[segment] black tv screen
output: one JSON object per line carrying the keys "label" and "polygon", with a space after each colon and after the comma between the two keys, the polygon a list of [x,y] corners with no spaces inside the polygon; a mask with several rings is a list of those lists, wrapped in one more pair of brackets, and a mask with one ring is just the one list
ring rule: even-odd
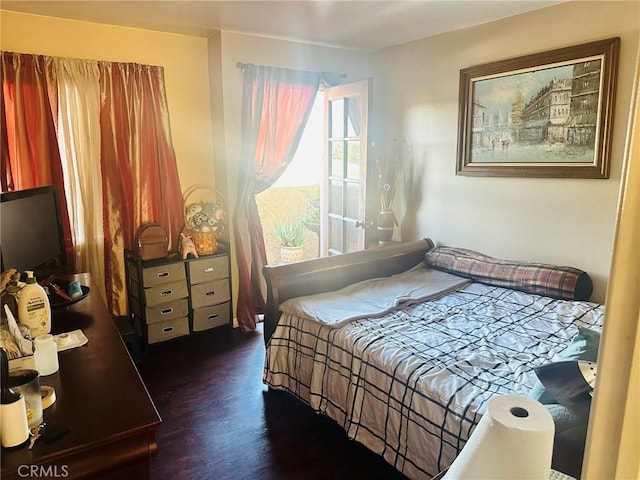
{"label": "black tv screen", "polygon": [[33,270],[37,280],[43,280],[54,274],[66,264],[66,258],[63,233],[58,205],[57,188],[53,185],[23,190],[1,193],[0,212],[0,253],[2,261],[2,271],[13,268],[22,273],[29,270]]}

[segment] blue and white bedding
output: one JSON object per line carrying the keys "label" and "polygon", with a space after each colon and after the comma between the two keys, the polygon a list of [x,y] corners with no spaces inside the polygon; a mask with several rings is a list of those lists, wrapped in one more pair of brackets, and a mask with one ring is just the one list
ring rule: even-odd
{"label": "blue and white bedding", "polygon": [[[332,320],[327,323],[303,316],[306,308],[304,304],[288,309],[298,314],[284,313],[267,347],[263,381],[272,388],[289,391],[342,426],[350,437],[384,457],[386,461],[412,479],[430,478],[450,465],[462,448],[485,411],[488,400],[494,395],[528,395],[536,380],[533,368],[551,361],[567,347],[580,325],[600,331],[605,307],[596,303],[559,300],[500,287],[465,282],[454,291],[448,282],[440,294],[430,293],[430,300],[414,303],[402,302],[397,310],[343,322],[334,320],[335,308],[331,309]],[[354,316],[353,309],[346,308],[344,318]],[[323,316],[315,303],[314,316]]]}

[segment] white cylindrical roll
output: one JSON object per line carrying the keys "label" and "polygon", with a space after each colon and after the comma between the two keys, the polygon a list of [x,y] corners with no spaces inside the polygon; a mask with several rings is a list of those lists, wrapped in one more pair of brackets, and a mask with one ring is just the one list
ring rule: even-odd
{"label": "white cylindrical roll", "polygon": [[29,436],[29,432],[25,402],[23,395],[19,393],[19,399],[7,404],[0,405],[0,414],[2,427],[1,436],[1,442],[3,447],[8,448],[18,446],[25,442]]}
{"label": "white cylindrical roll", "polygon": [[548,410],[540,403],[530,398],[521,396],[495,396],[489,400],[487,410],[460,453],[443,478],[447,480],[494,479],[506,480],[523,479],[539,480],[548,479],[550,474],[554,435],[554,422]]}

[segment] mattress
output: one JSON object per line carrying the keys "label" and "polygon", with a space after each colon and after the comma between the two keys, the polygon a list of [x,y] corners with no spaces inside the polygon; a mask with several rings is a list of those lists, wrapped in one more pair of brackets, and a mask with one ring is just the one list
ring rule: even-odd
{"label": "mattress", "polygon": [[[361,443],[412,479],[430,478],[451,464],[466,442],[485,411],[489,399],[495,395],[528,395],[536,380],[533,368],[551,361],[563,351],[581,326],[601,330],[605,307],[596,303],[559,300],[479,283],[468,283],[453,291],[449,288],[425,301],[403,303],[393,311],[345,322],[324,323],[315,319],[289,313],[283,314],[267,347],[263,379],[269,387],[290,392],[308,404],[317,412],[327,415],[344,428],[350,438]],[[345,316],[353,316],[353,312],[345,312]]]}

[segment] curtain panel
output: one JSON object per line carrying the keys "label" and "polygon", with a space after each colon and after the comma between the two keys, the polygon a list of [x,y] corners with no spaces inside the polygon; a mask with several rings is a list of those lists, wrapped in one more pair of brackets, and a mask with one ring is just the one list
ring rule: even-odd
{"label": "curtain panel", "polygon": [[2,138],[2,191],[17,190],[56,184],[67,259],[70,268],[73,269],[73,243],[66,201],[64,175],[60,153],[57,141],[56,124],[54,115],[57,99],[55,73],[47,57],[6,52],[1,52],[1,72],[2,86],[0,103],[2,107],[0,134]]}
{"label": "curtain panel", "polygon": [[266,285],[261,271],[267,262],[263,231],[255,199],[255,195],[268,188],[279,178],[293,158],[308,119],[323,74],[248,64],[243,67],[242,141],[238,180],[237,196],[234,217],[234,226],[239,281],[237,319],[240,328],[245,332],[255,329],[257,315],[263,313],[266,301]]}
{"label": "curtain panel", "polygon": [[175,155],[172,145],[163,71],[162,67],[37,56],[2,52],[2,133],[7,140],[2,142],[2,189],[18,189],[54,183],[66,194],[60,205],[69,205],[68,226],[72,220],[75,248],[67,254],[68,261],[75,260],[83,271],[89,271],[96,279],[113,315],[124,315],[127,309],[123,248],[133,248],[136,227],[142,222],[160,222],[170,234],[172,248],[176,246],[182,219],[182,199]]}
{"label": "curtain panel", "polygon": [[163,69],[159,67],[134,64],[117,64],[100,62],[101,92],[103,100],[100,117],[104,228],[105,232],[105,253],[110,261],[105,263],[106,277],[113,287],[109,290],[114,294],[109,300],[113,310],[126,311],[125,273],[123,252],[124,248],[133,248],[136,229],[141,223],[155,221],[164,226],[170,237],[170,249],[176,249],[183,218],[183,206],[175,154],[172,145]]}
{"label": "curtain panel", "polygon": [[90,60],[76,60],[56,57],[48,59],[56,73],[57,82],[57,97],[58,141],[63,167],[68,209],[74,248],[72,253],[76,272],[91,272],[96,286],[106,299],[105,275],[103,246],[104,236],[102,225],[102,188],[100,176],[94,173],[100,171],[100,126],[95,120],[99,118],[100,106],[99,74],[97,62]]}

